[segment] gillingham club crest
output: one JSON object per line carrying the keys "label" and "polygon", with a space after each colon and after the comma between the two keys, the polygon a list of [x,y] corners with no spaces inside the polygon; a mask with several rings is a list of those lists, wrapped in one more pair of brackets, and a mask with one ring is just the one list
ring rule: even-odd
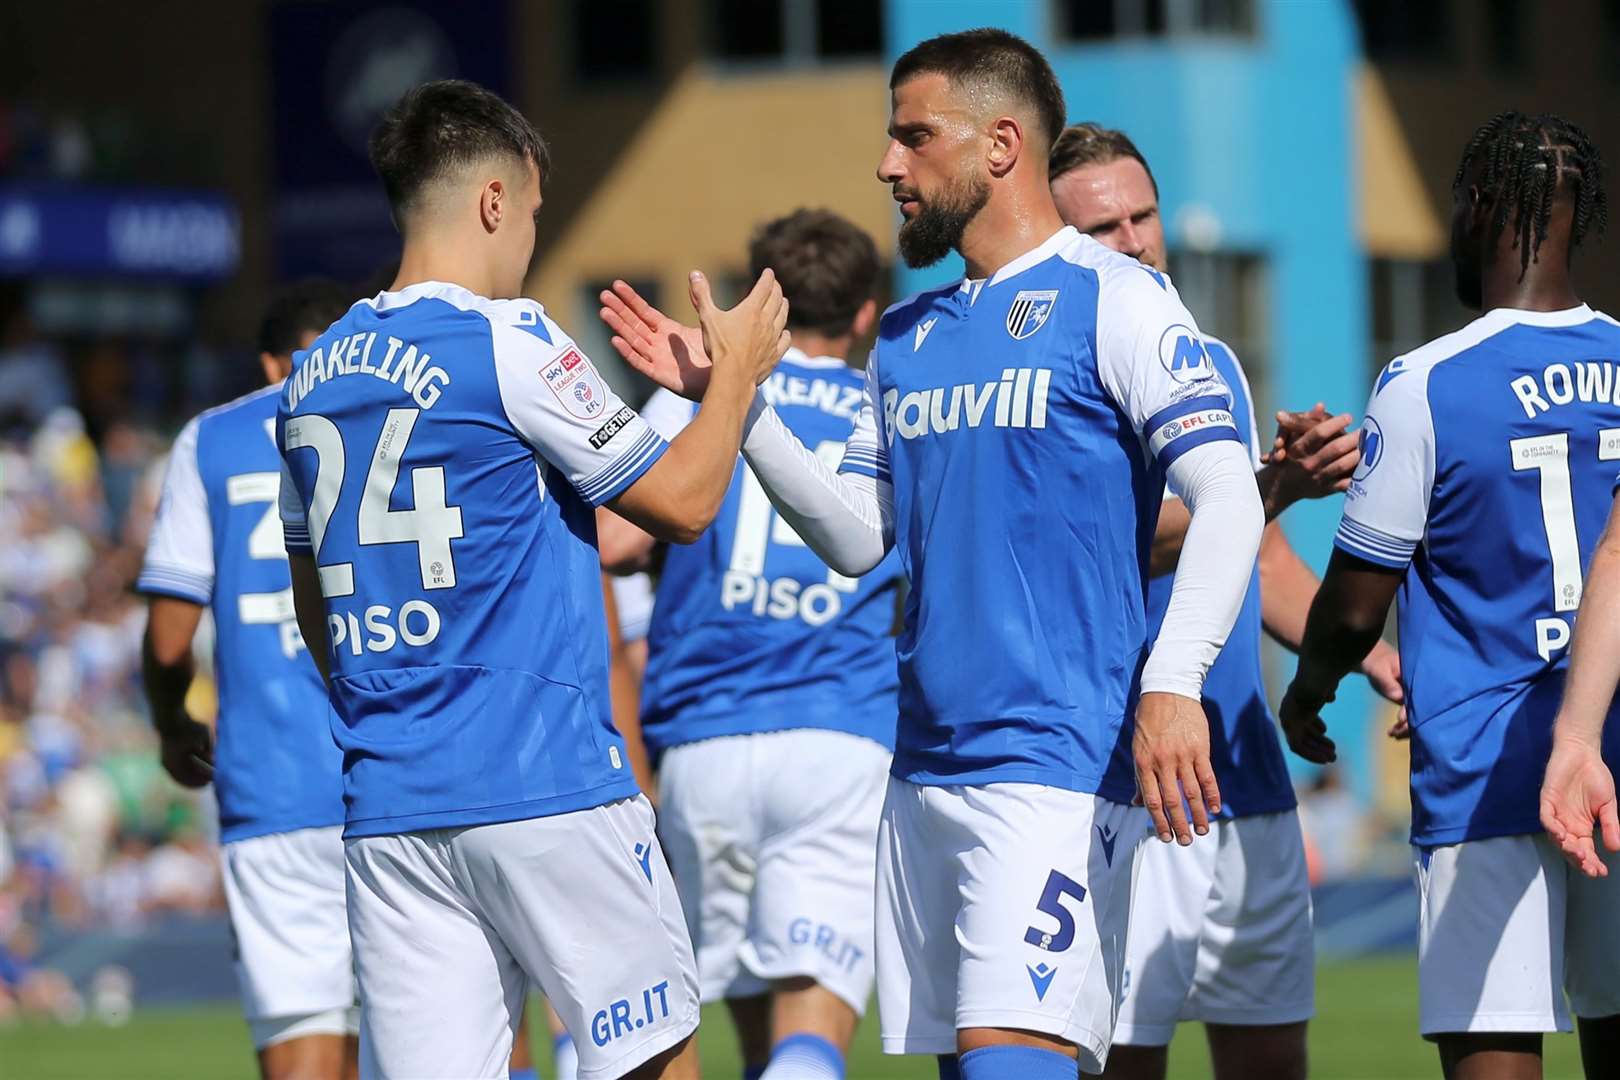
{"label": "gillingham club crest", "polygon": [[1058,295],[1056,290],[1044,291],[1021,291],[1017,293],[1007,315],[1006,324],[1007,331],[1016,340],[1022,340],[1032,335],[1042,327],[1048,319]]}

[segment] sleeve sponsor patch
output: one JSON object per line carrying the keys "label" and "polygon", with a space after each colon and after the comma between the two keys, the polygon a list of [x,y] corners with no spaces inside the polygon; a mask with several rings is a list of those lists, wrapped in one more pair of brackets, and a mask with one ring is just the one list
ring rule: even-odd
{"label": "sleeve sponsor patch", "polygon": [[628,406],[624,406],[606,421],[607,422],[589,437],[589,441],[593,448],[600,450],[604,447],[633,421],[637,415],[633,409]]}
{"label": "sleeve sponsor patch", "polygon": [[568,413],[582,420],[593,420],[606,408],[607,395],[604,385],[595,369],[577,348],[570,347],[542,367],[540,374]]}

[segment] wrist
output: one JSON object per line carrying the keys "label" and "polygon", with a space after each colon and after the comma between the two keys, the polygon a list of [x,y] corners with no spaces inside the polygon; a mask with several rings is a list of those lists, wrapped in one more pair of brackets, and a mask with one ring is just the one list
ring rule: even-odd
{"label": "wrist", "polygon": [[1278,464],[1266,464],[1255,475],[1264,513],[1267,523],[1274,519],[1298,499],[1288,494],[1284,481],[1283,470],[1286,466]]}
{"label": "wrist", "polygon": [[1553,733],[1553,741],[1554,747],[1564,746],[1601,753],[1601,718],[1598,728],[1594,730],[1588,725],[1561,711],[1555,718]]}

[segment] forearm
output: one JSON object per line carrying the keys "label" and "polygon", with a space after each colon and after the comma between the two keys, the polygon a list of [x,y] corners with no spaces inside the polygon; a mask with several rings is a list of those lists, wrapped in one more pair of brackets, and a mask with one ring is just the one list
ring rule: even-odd
{"label": "forearm", "polygon": [[306,647],[323,680],[330,686],[331,647],[327,626],[324,599],[320,591],[318,572],[313,555],[288,552],[289,556],[295,616]]}
{"label": "forearm", "polygon": [[1191,516],[1184,502],[1178,498],[1168,497],[1162,503],[1150,551],[1149,570],[1150,576],[1157,577],[1174,572],[1177,567],[1184,544]]}
{"label": "forearm", "polygon": [[1319,588],[1312,604],[1299,650],[1300,660],[1294,683],[1295,689],[1315,704],[1331,700],[1344,676],[1355,670],[1379,640],[1387,611],[1362,610],[1356,588],[1348,579],[1330,572]]}
{"label": "forearm", "polygon": [[1280,526],[1275,521],[1268,523],[1261,547],[1259,562],[1262,625],[1271,637],[1296,654],[1301,647],[1312,602],[1320,585],[1319,579],[1288,542]]}
{"label": "forearm", "polygon": [[172,730],[185,718],[184,703],[195,674],[195,662],[189,649],[178,656],[160,657],[154,645],[150,624],[143,640],[142,658],[143,688],[154,726],[160,734]]}
{"label": "forearm", "polygon": [[1216,442],[1190,451],[1170,465],[1170,479],[1191,513],[1186,538],[1161,631],[1142,673],[1142,692],[1164,692],[1199,699],[1205,674],[1223,645],[1242,605],[1261,538],[1263,515],[1248,455],[1238,443]]}
{"label": "forearm", "polygon": [[715,374],[693,419],[672,441],[659,461],[638,481],[611,504],[611,509],[656,539],[685,544],[695,541],[718,514],[736,467],[736,458],[749,408],[754,396],[754,386],[735,364],[715,366]]}
{"label": "forearm", "polygon": [[800,442],[761,397],[752,408],[743,453],[777,510],[816,554],[837,572],[856,577],[876,567],[893,544],[892,501],[887,484],[863,476],[837,473]]}
{"label": "forearm", "polygon": [[603,507],[597,510],[597,537],[599,554],[603,571],[615,575],[628,575],[648,568],[651,555],[657,543],[656,539],[639,526],[621,516],[611,508]]}
{"label": "forearm", "polygon": [[1555,736],[1561,739],[1573,739],[1594,746],[1600,745],[1604,723],[1620,680],[1620,544],[1606,535],[1593,557],[1574,632],[1570,662],[1563,699],[1555,723]]}

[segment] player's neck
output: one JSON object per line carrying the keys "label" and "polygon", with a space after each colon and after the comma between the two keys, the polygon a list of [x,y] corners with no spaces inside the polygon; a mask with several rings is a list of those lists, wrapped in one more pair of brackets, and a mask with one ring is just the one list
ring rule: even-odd
{"label": "player's neck", "polygon": [[828,336],[804,330],[793,330],[791,336],[791,345],[810,357],[830,357],[847,362],[854,340],[852,335]]}
{"label": "player's neck", "polygon": [[419,244],[405,243],[398,274],[388,291],[398,291],[421,282],[436,281],[459,286],[477,295],[494,298],[495,283],[493,272],[466,256],[467,246],[440,242],[431,243],[425,240]]}
{"label": "player's neck", "polygon": [[1521,278],[1516,257],[1510,266],[1499,266],[1487,271],[1482,286],[1483,307],[1486,311],[1502,308],[1544,312],[1565,310],[1579,306],[1581,302],[1566,267],[1535,262]]}
{"label": "player's neck", "polygon": [[1008,191],[991,200],[964,230],[960,247],[969,279],[989,278],[1004,266],[1044,243],[1065,226],[1044,184],[1037,193]]}

